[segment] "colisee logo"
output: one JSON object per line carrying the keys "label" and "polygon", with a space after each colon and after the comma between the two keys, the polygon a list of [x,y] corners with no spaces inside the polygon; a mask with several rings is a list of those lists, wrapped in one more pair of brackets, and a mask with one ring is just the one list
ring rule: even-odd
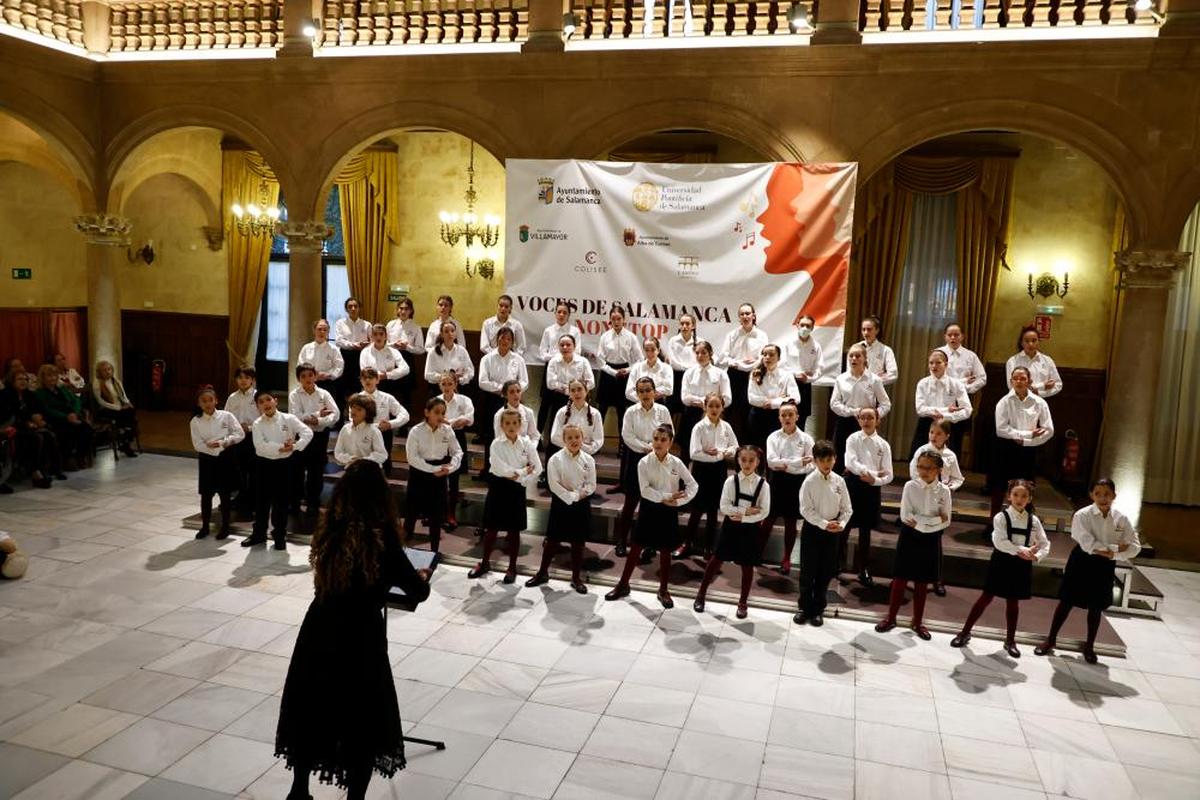
{"label": "colisee logo", "polygon": [[547,205],[553,204],[554,200],[554,179],[550,177],[541,177],[537,179],[539,188],[538,195],[538,200]]}
{"label": "colisee logo", "polygon": [[632,195],[632,203],[634,208],[641,212],[647,212],[652,210],[658,205],[661,194],[660,188],[655,184],[651,182],[643,182],[638,184],[633,188]]}

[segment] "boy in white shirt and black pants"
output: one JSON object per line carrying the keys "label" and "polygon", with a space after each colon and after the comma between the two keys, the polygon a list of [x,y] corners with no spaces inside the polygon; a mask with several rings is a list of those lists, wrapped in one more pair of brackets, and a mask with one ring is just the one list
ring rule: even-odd
{"label": "boy in white shirt and black pants", "polygon": [[288,510],[293,484],[292,469],[297,460],[296,453],[304,451],[313,439],[313,430],[294,415],[277,410],[277,402],[272,394],[265,390],[258,390],[254,398],[261,415],[252,426],[252,439],[255,448],[258,483],[257,506],[252,535],[242,542],[243,547],[266,543],[267,522],[270,521],[275,550],[284,550]]}
{"label": "boy in white shirt and black pants", "polygon": [[316,516],[319,507],[325,467],[328,461],[328,448],[331,428],[338,422],[340,415],[336,401],[330,393],[316,385],[316,371],[311,364],[303,363],[296,367],[295,373],[300,385],[289,394],[289,412],[310,428],[313,434],[311,444],[301,458],[295,475],[296,491],[292,501],[296,511],[302,499],[305,504],[307,516]]}
{"label": "boy in white shirt and black pants", "polygon": [[792,620],[797,624],[822,625],[828,585],[838,571],[838,558],[845,530],[853,511],[845,480],[833,471],[837,456],[835,446],[825,439],[814,443],[812,452],[816,467],[805,479],[800,490],[800,512],[804,521],[801,532],[800,584],[799,610]]}
{"label": "boy in white shirt and black pants", "polygon": [[846,443],[845,460],[846,468],[844,474],[854,507],[854,517],[850,525],[858,530],[858,536],[852,572],[857,574],[860,584],[867,587],[875,584],[868,570],[872,529],[879,523],[882,487],[890,484],[893,478],[892,455],[890,445],[878,432],[879,417],[875,408],[863,407],[857,413],[860,430],[851,434]]}

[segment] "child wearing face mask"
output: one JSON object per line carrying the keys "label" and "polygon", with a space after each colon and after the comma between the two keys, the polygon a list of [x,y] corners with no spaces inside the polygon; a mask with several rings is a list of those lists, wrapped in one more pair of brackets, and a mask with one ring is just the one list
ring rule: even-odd
{"label": "child wearing face mask", "polygon": [[784,358],[784,363],[795,379],[799,393],[797,404],[797,426],[801,431],[805,430],[807,419],[812,413],[812,384],[822,377],[822,347],[812,335],[815,325],[814,317],[804,315],[799,318],[797,326],[797,336],[786,344]]}

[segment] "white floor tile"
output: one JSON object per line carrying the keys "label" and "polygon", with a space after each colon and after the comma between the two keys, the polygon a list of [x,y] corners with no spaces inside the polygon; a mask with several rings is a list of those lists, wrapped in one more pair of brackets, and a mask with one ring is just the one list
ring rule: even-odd
{"label": "white floor tile", "polygon": [[576,754],[497,739],[466,776],[466,782],[504,791],[517,792],[540,798],[549,798],[553,796],[575,759]]}
{"label": "white floor tile", "polygon": [[698,695],[694,699],[683,729],[760,742],[766,742],[771,723],[773,706],[762,705]]}
{"label": "white floor tile", "polygon": [[234,794],[239,793],[263,775],[275,762],[272,745],[223,734],[216,734],[161,774],[164,778],[203,787],[216,791]]}
{"label": "white floor tile", "polygon": [[266,699],[266,694],[238,688],[209,683],[202,683],[151,714],[154,718],[211,731],[219,731],[229,725]]}
{"label": "white floor tile", "polygon": [[579,756],[574,762],[554,795],[554,800],[653,800],[662,779],[663,771],[647,767],[584,756]]}
{"label": "white floor tile", "polygon": [[656,724],[680,727],[684,724],[696,695],[688,692],[638,684],[625,683],[620,686],[608,707],[606,713],[615,716]]}
{"label": "white floor tile", "polygon": [[681,731],[674,727],[657,725],[605,715],[600,718],[581,752],[588,755],[609,760],[624,762],[663,769],[667,766]]}
{"label": "white floor tile", "polygon": [[139,719],[136,715],[83,704],[74,704],[9,739],[12,743],[71,757],[77,757],[133,724]]}
{"label": "white floor tile", "polygon": [[950,800],[951,795],[949,781],[944,774],[858,760],[855,767],[855,800],[887,800],[898,797],[926,798],[930,800]]}
{"label": "white floor tile", "polygon": [[146,777],[82,761],[73,761],[16,795],[15,800],[118,800],[125,797],[148,779]]}
{"label": "white floor tile", "polygon": [[424,722],[440,727],[494,737],[499,735],[523,704],[520,700],[452,688],[423,718]]}
{"label": "white floor tile", "polygon": [[850,800],[855,794],[855,761],[849,757],[811,752],[778,745],[768,745],[765,751],[759,785],[765,788],[788,792],[802,790],[805,796],[827,800]]}
{"label": "white floor tile", "polygon": [[946,763],[943,757],[942,741],[938,733],[861,721],[855,723],[855,756],[858,760],[914,769],[925,772],[942,774],[946,772]]}
{"label": "white floor tile", "polygon": [[592,733],[600,717],[596,714],[562,707],[531,703],[524,703],[500,734],[499,738],[576,753],[582,749]]}
{"label": "white floor tile", "polygon": [[1032,752],[1044,789],[1050,795],[1062,795],[1099,800],[1136,800],[1138,794],[1123,766],[1119,764],[1036,750]]}
{"label": "white floor tile", "polygon": [[149,775],[157,775],[212,736],[212,732],[154,719],[144,718],[86,754],[85,759],[133,772]]}
{"label": "white floor tile", "polygon": [[681,733],[668,767],[670,771],[744,784],[756,785],[762,767],[764,747],[762,743],[685,730]]}

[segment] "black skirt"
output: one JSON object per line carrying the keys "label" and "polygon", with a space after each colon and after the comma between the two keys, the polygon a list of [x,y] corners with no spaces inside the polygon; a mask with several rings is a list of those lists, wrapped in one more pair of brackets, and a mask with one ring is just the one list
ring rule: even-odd
{"label": "black skirt", "polygon": [[586,541],[591,525],[591,505],[589,499],[585,498],[569,505],[555,495],[552,497],[545,537],[549,540],[569,542],[573,543]]}
{"label": "black skirt", "polygon": [[493,479],[489,481],[484,507],[482,524],[485,529],[503,531],[521,531],[527,529],[526,488],[521,484],[507,478],[500,478],[493,475]]}
{"label": "black skirt", "polygon": [[229,492],[236,488],[237,482],[237,462],[234,448],[222,449],[219,455],[199,454],[198,485],[198,492],[203,495],[208,494]]}
{"label": "black skirt", "polygon": [[1001,438],[996,438],[992,467],[989,477],[989,485],[993,488],[1006,488],[1009,481],[1016,479],[1036,480],[1036,469],[1037,455],[1040,447],[1027,447],[1014,440]]}
{"label": "black skirt", "polygon": [[626,494],[640,495],[640,487],[637,467],[640,460],[645,457],[648,453],[638,453],[626,448],[620,462],[621,476],[621,484]]}
{"label": "black skirt", "polygon": [[656,548],[661,551],[676,549],[681,542],[678,524],[678,507],[650,501],[642,497],[640,502],[638,515],[633,534],[633,541],[640,546]]}
{"label": "black skirt", "polygon": [[1061,601],[1075,607],[1093,610],[1103,610],[1113,605],[1113,592],[1116,564],[1112,559],[1086,553],[1076,544],[1069,557],[1064,573],[1059,595]]}
{"label": "black skirt", "polygon": [[669,410],[673,413],[681,413],[684,409],[682,402],[681,390],[684,371],[673,369],[673,392],[667,403]]}
{"label": "black skirt", "polygon": [[749,411],[748,425],[750,430],[750,443],[755,445],[765,450],[767,439],[771,433],[781,428],[777,409],[753,406]]}
{"label": "black skirt", "polygon": [[430,516],[442,516],[446,513],[448,486],[447,476],[438,477],[414,466],[410,466],[406,490],[406,507],[409,515],[420,514]]}
{"label": "black skirt", "polygon": [[918,418],[913,434],[910,446],[909,459],[913,456],[919,448],[928,443],[929,439],[929,432],[932,426],[933,418],[923,416]]}
{"label": "black skirt", "polygon": [[451,472],[450,475],[461,475],[467,473],[470,460],[470,455],[467,448],[466,435],[466,426],[453,431],[455,437],[461,450],[462,455],[459,467]]}
{"label": "black skirt", "polygon": [[1029,599],[1031,595],[1033,562],[1022,559],[1017,556],[1002,552],[994,549],[989,562],[984,588],[985,592],[994,596],[1009,599]]}
{"label": "black skirt", "polygon": [[897,545],[893,573],[894,578],[913,581],[915,583],[932,583],[938,579],[939,549],[938,544],[943,532],[920,532],[902,523]]}
{"label": "black skirt", "polygon": [[830,431],[829,436],[835,447],[837,458],[837,468],[839,472],[844,471],[845,467],[845,454],[846,446],[849,436],[860,428],[856,419],[852,417],[843,417],[830,410]]}
{"label": "black skirt", "polygon": [[727,466],[725,461],[710,462],[693,460],[691,467],[692,474],[699,486],[698,492],[690,505],[694,509],[716,511],[719,507],[721,495],[728,472]]}
{"label": "black skirt", "polygon": [[873,528],[879,524],[882,492],[882,487],[868,484],[862,481],[859,475],[847,472],[845,479],[853,510],[851,519],[846,529],[862,527]]}
{"label": "black skirt", "polygon": [[793,519],[799,517],[799,493],[806,475],[792,474],[785,471],[769,470],[768,475],[771,491],[771,516],[776,518]]}
{"label": "black skirt", "polygon": [[761,553],[761,526],[757,523],[740,523],[727,518],[722,524],[714,557],[721,561],[730,561],[742,566],[756,566],[760,563]]}

